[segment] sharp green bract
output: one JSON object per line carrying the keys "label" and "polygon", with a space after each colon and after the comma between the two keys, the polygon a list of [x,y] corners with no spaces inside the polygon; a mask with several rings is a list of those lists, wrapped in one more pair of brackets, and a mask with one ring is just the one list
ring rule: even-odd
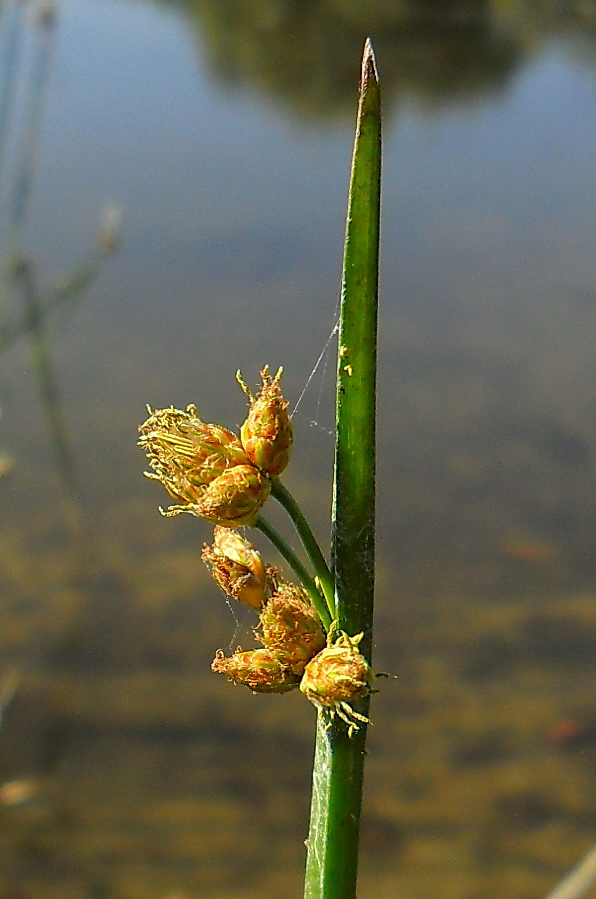
{"label": "sharp green bract", "polygon": [[[352,165],[346,230],[337,372],[337,409],[332,536],[332,551],[336,590],[336,615],[339,628],[350,634],[363,633],[360,649],[370,662],[374,589],[376,348],[381,164],[381,113],[379,84],[372,44],[367,40],[363,57],[357,125]],[[305,893],[306,899],[351,899],[356,896],[359,830],[361,808],[366,724],[350,737],[341,721],[329,722],[324,711],[318,713]],[[357,710],[366,715],[368,698],[363,698]]]}

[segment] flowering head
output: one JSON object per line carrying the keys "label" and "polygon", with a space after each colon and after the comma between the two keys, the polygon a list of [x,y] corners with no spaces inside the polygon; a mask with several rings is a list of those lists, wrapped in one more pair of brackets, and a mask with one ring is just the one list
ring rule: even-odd
{"label": "flowering head", "polygon": [[353,709],[349,703],[366,696],[371,692],[374,675],[368,663],[357,647],[364,634],[358,634],[352,638],[342,631],[336,642],[331,643],[307,663],[300,686],[301,690],[313,704],[330,712],[332,717],[336,715],[348,724],[348,735],[359,729],[358,722],[368,723],[368,719]]}
{"label": "flowering head", "polygon": [[267,649],[260,649],[244,652],[239,647],[231,657],[225,657],[223,650],[218,650],[211,666],[213,671],[224,674],[236,683],[243,684],[255,692],[274,693],[286,692],[298,686],[300,678],[287,668]]}
{"label": "flowering head", "polygon": [[251,465],[237,465],[228,469],[206,487],[197,503],[189,509],[172,507],[167,514],[175,514],[186,510],[215,524],[226,527],[237,527],[254,523],[256,515],[269,496],[271,488],[271,483],[267,476]]}
{"label": "flowering head", "polygon": [[297,675],[302,675],[306,665],[325,645],[326,640],[321,621],[304,590],[294,584],[282,583],[265,605],[260,616],[260,640],[285,666]]}
{"label": "flowering head", "polygon": [[268,365],[261,372],[263,385],[259,394],[255,397],[242,379],[239,372],[236,377],[251,401],[246,420],[241,428],[241,437],[242,445],[252,463],[261,470],[272,476],[280,475],[288,464],[293,439],[292,428],[288,413],[288,402],[283,398],[279,384],[282,372],[281,367],[273,379],[269,374]]}
{"label": "flowering head", "polygon": [[174,498],[192,501],[201,489],[233,465],[250,463],[238,438],[230,431],[220,426],[202,422],[194,405],[189,405],[184,412],[173,408],[158,410],[148,409],[150,416],[139,428],[140,435],[139,444],[145,450],[154,473],[148,476],[161,481]]}
{"label": "flowering head", "polygon": [[173,506],[164,514],[171,515],[187,512],[226,526],[235,526],[250,523],[269,495],[270,485],[268,478],[251,464],[239,440],[232,432],[221,426],[202,422],[194,405],[189,405],[184,412],[173,408],[153,411],[149,408],[150,416],[140,428],[139,444],[145,449],[153,472],[147,473],[148,477],[160,481],[169,493],[181,505]]}
{"label": "flowering head", "polygon": [[261,609],[266,600],[267,574],[261,557],[253,545],[236,530],[231,528],[216,526],[214,530],[214,541],[212,546],[205,545],[202,554],[203,561],[208,565],[214,578],[227,594],[257,610]]}

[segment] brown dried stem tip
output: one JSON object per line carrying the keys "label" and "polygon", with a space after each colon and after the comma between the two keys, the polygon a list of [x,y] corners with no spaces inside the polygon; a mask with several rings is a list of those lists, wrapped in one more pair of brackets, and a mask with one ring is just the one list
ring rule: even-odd
{"label": "brown dried stem tip", "polygon": [[293,439],[292,428],[288,413],[288,402],[283,398],[279,384],[283,369],[280,368],[273,379],[269,374],[269,369],[266,365],[261,372],[263,385],[259,393],[255,398],[238,371],[236,376],[238,381],[250,400],[249,412],[240,432],[242,445],[250,460],[258,468],[271,476],[280,475],[285,469],[289,461]]}

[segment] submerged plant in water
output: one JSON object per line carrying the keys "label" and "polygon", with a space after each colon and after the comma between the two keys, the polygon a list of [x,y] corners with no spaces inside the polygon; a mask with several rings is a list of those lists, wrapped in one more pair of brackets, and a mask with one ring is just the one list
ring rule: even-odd
{"label": "submerged plant in water", "polygon": [[[240,647],[229,657],[217,650],[211,669],[258,693],[283,693],[298,688],[317,709],[317,729],[305,889],[306,899],[353,899],[356,894],[358,845],[368,704],[375,678],[370,667],[374,586],[375,438],[376,344],[380,179],[380,101],[378,80],[372,47],[367,40],[362,66],[358,119],[351,176],[344,261],[336,391],[336,440],[332,526],[332,567],[328,564],[299,506],[280,479],[289,462],[293,444],[292,427],[281,385],[282,368],[272,378],[267,365],[261,370],[262,387],[255,397],[238,372],[237,379],[249,398],[248,414],[237,435],[221,425],[203,423],[194,404],[184,410],[148,408],[149,418],[141,425],[139,442],[147,454],[151,470],[146,476],[161,483],[177,504],[161,511],[166,517],[186,512],[215,524],[213,544],[204,546],[202,557],[219,586],[230,596],[254,609],[259,618],[254,633],[262,648],[244,650]],[[261,512],[271,496],[285,508],[299,535],[309,562],[306,566]],[[269,566],[237,527],[253,526],[266,535],[291,568],[298,583],[288,582],[276,568]]]}

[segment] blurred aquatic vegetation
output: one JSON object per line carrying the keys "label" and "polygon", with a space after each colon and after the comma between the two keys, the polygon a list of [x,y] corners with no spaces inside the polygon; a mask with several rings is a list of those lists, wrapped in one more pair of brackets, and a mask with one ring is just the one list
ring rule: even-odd
{"label": "blurred aquatic vegetation", "polygon": [[[5,477],[13,469],[14,465],[14,457],[10,453],[6,452],[0,450],[0,478]],[[2,411],[0,408],[0,417]]]}
{"label": "blurred aquatic vegetation", "polygon": [[68,502],[68,515],[73,525],[76,514],[76,469],[52,351],[50,320],[58,310],[74,312],[98,274],[103,260],[118,247],[119,209],[114,205],[107,206],[102,216],[97,243],[85,260],[57,284],[46,288],[40,286],[34,262],[24,248],[24,232],[34,181],[55,40],[56,9],[49,3],[34,4],[19,0],[0,5],[0,197],[3,201],[0,222],[0,355],[21,339],[29,340],[32,365],[36,375],[58,473]]}
{"label": "blurred aquatic vegetation", "polygon": [[596,48],[596,3],[592,0],[571,0],[563,3],[556,0],[492,0],[496,23],[511,30],[515,30],[529,50],[536,48],[545,40],[552,38],[570,38],[576,41],[575,47],[582,56],[585,49],[591,45],[593,52]]}
{"label": "blurred aquatic vegetation", "polygon": [[358,54],[362,34],[370,34],[383,58],[386,106],[390,110],[404,101],[416,101],[427,108],[458,100],[470,100],[502,91],[518,67],[547,41],[556,37],[572,37],[581,56],[590,59],[596,46],[596,3],[591,0],[578,0],[564,4],[550,0],[446,0],[430,4],[424,0],[377,0],[364,4],[357,0],[312,0],[298,4],[290,0],[185,0],[184,7],[196,24],[200,42],[213,76],[223,85],[236,89],[255,89],[305,117],[342,118],[349,114],[353,98],[350,61]]}

